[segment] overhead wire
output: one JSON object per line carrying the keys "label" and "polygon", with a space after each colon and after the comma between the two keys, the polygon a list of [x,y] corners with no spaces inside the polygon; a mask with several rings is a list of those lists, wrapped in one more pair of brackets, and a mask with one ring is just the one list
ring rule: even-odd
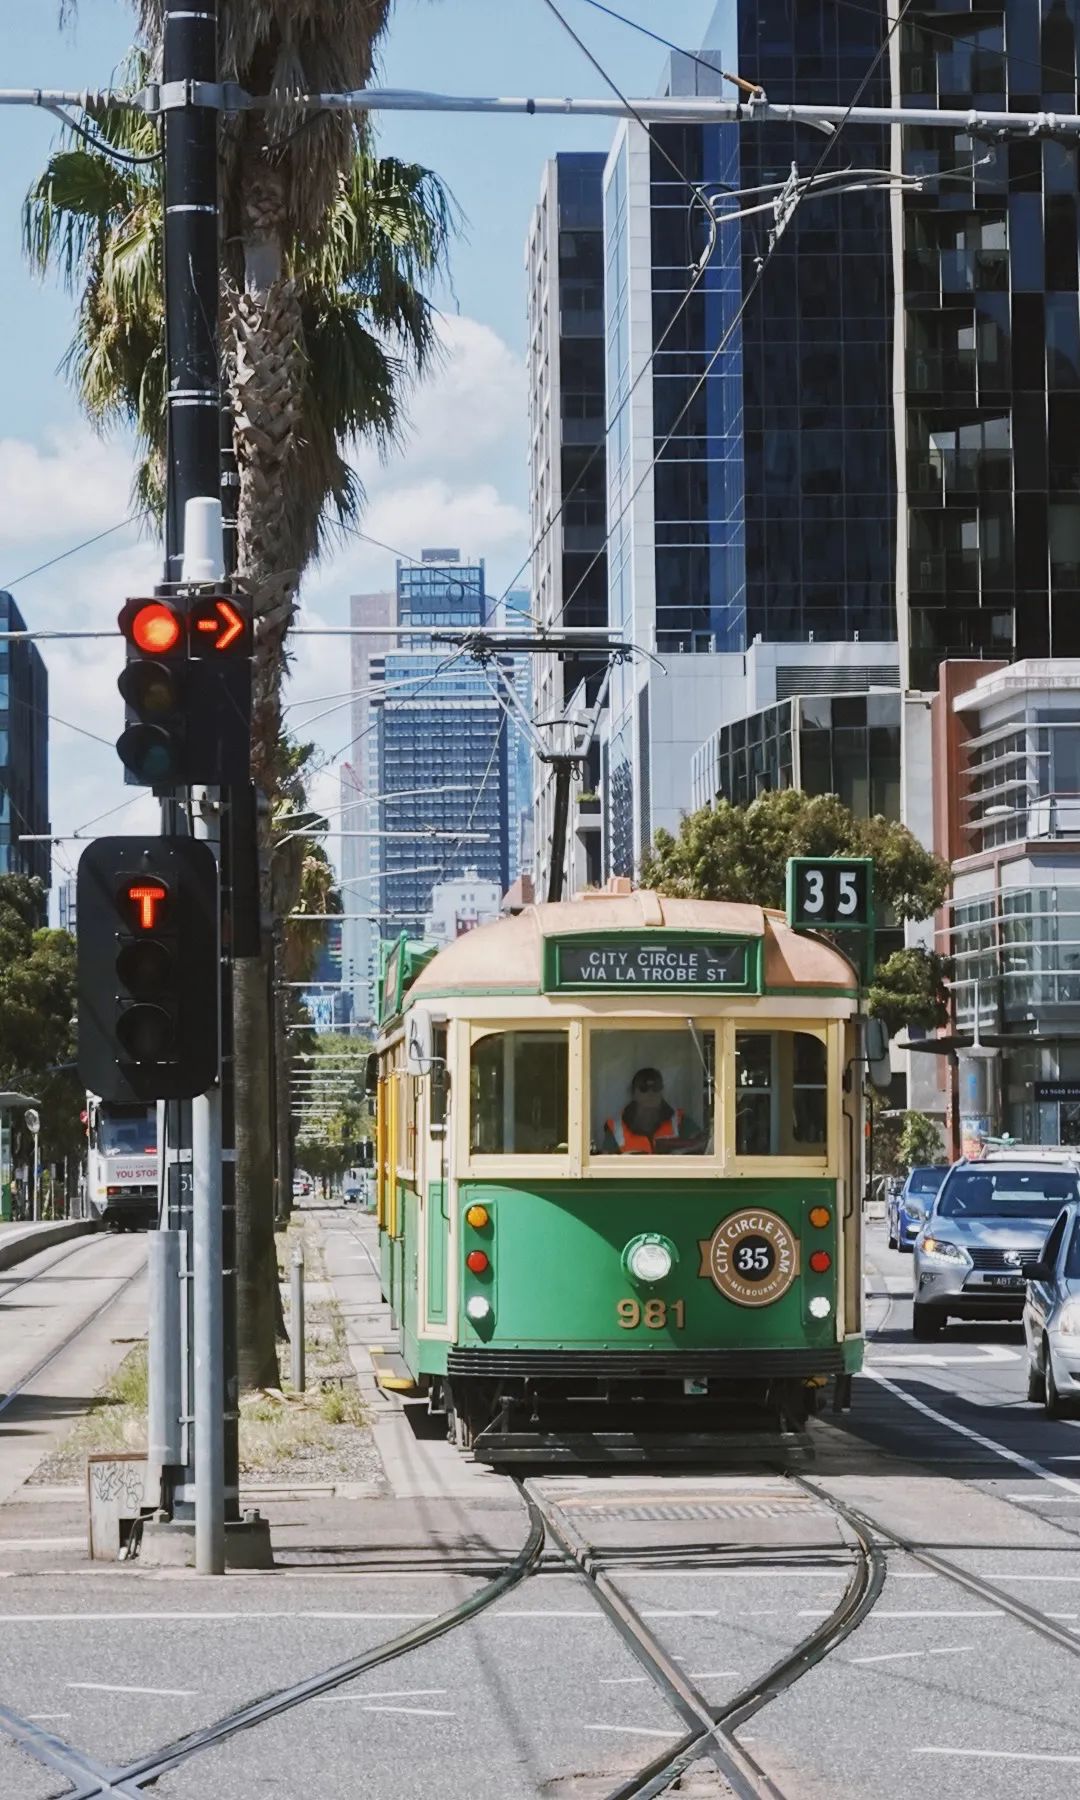
{"label": "overhead wire", "polygon": [[148,514],[144,512],[136,512],[106,529],[88,538],[14,578],[0,583],[0,590],[8,590],[41,573],[72,556],[114,534],[132,524],[147,518]]}
{"label": "overhead wire", "polygon": [[[613,521],[608,521],[603,542],[593,555],[571,592],[564,601],[556,622],[563,617],[601,557],[605,555],[614,534],[669,446],[741,322],[750,304],[760,287],[780,240],[777,235],[760,260],[754,276],[737,310],[660,445],[655,450],[640,478]],[[903,4],[860,82],[835,130],[824,147],[808,178],[810,184],[815,181],[883,58],[887,53],[893,38],[914,0],[903,0]],[[789,220],[801,204],[804,196],[801,192],[794,197]],[[550,6],[553,0],[544,0]]]}

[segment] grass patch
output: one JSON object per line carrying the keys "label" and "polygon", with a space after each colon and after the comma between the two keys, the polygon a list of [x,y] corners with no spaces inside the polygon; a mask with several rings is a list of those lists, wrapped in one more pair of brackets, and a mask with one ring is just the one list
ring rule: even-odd
{"label": "grass patch", "polygon": [[[350,1363],[344,1321],[327,1285],[321,1252],[313,1235],[294,1225],[277,1239],[287,1322],[289,1306],[287,1272],[294,1244],[303,1243],[308,1283],[321,1286],[321,1298],[308,1300],[305,1321],[306,1392],[296,1394],[285,1379],[282,1388],[245,1395],[240,1404],[239,1449],[241,1473],[258,1476],[350,1473],[367,1419]],[[54,1452],[40,1464],[32,1479],[36,1484],[80,1481],[88,1454],[147,1450],[148,1354],[145,1339],[133,1347]],[[288,1345],[278,1348],[283,1371],[288,1370]]]}

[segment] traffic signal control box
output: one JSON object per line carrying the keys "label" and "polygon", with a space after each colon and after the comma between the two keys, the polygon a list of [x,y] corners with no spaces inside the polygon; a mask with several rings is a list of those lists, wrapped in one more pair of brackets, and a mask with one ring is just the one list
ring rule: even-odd
{"label": "traffic signal control box", "polygon": [[252,626],[242,603],[226,594],[187,598],[130,599],[119,614],[119,627],[128,645],[127,662],[117,684],[127,706],[127,726],[116,744],[129,782],[165,793],[189,785],[228,786],[243,784],[249,780],[252,653]]}
{"label": "traffic signal control box", "polygon": [[78,1069],[84,1086],[107,1102],[123,1103],[194,1097],[210,1088],[220,1072],[220,1030],[219,878],[215,857],[207,844],[187,837],[103,838],[88,845],[79,862],[77,883]]}

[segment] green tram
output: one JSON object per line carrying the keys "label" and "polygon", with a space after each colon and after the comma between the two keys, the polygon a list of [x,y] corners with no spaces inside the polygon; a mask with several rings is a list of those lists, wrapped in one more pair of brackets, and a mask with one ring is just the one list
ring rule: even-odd
{"label": "green tram", "polygon": [[840,1403],[862,1358],[862,1082],[858,981],[852,965],[829,941],[792,928],[781,914],[754,906],[673,899],[648,891],[602,892],[571,902],[539,905],[465,935],[438,952],[402,938],[385,953],[377,1066],[377,1201],[383,1289],[401,1329],[404,1362],[457,1443],[489,1461],[644,1454],[701,1457],[756,1430],[798,1432],[831,1385]]}

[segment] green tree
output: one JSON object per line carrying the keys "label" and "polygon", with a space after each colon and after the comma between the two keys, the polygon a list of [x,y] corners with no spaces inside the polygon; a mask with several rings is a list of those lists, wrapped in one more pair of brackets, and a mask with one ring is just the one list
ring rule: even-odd
{"label": "green tree", "polygon": [[[36,878],[13,874],[0,876],[0,1088],[34,1095],[40,1102],[42,1164],[80,1156],[85,1139],[80,1117],[85,1098],[74,1070],[74,1019],[76,1004],[75,944],[69,933],[40,926],[45,904],[44,886]],[[29,1157],[30,1139],[17,1112],[13,1117],[15,1155]]]}
{"label": "green tree", "polygon": [[[365,1091],[366,1060],[371,1047],[368,1042],[339,1034],[311,1035],[301,1056],[300,1065],[311,1079],[304,1084],[311,1092],[305,1103],[304,1117],[297,1136],[297,1156],[302,1166],[315,1175],[337,1177],[356,1162],[356,1146],[370,1136],[371,1126]],[[320,1098],[320,1076],[327,1083]],[[350,1087],[341,1087],[343,1074]]]}
{"label": "green tree", "polygon": [[925,1114],[915,1111],[909,1111],[904,1114],[899,1146],[900,1158],[905,1170],[917,1165],[931,1165],[942,1159],[945,1153],[941,1131],[935,1121]]}
{"label": "green tree", "polygon": [[[781,909],[785,906],[786,862],[794,856],[868,856],[874,860],[876,904],[889,920],[901,923],[925,919],[945,902],[951,875],[947,864],[923,848],[904,825],[881,818],[859,819],[834,795],[808,796],[798,789],[768,791],[745,808],[722,801],[684,817],[677,836],[660,830],[642,868],[642,884],[674,896],[745,902]],[[916,947],[892,951],[876,968],[868,1002],[870,1010],[885,1019],[891,1033],[908,1024],[930,1029],[947,1018],[946,959]]]}
{"label": "green tree", "polygon": [[[430,170],[377,154],[368,122],[342,113],[252,109],[225,123],[222,134],[222,355],[239,474],[238,579],[257,619],[252,771],[272,803],[281,741],[281,683],[300,578],[338,527],[355,523],[364,497],[348,457],[359,438],[388,449],[400,433],[407,382],[430,367],[438,347],[427,289],[443,268],[455,222],[449,196]],[[157,127],[137,114],[114,108],[92,114],[102,142],[127,160],[65,141],[27,197],[26,248],[39,270],[58,270],[79,298],[78,324],[66,365],[90,418],[101,424],[133,427],[141,457],[135,488],[140,501],[160,513],[164,462],[164,342],[160,168]],[[240,1374],[245,1386],[276,1381],[274,1330],[276,1279],[271,1180],[269,944],[262,956],[235,964],[238,1288]],[[220,0],[221,75],[252,93],[348,91],[365,86],[391,0]],[[137,87],[161,56],[161,0],[133,0],[144,37],[127,70]]]}

